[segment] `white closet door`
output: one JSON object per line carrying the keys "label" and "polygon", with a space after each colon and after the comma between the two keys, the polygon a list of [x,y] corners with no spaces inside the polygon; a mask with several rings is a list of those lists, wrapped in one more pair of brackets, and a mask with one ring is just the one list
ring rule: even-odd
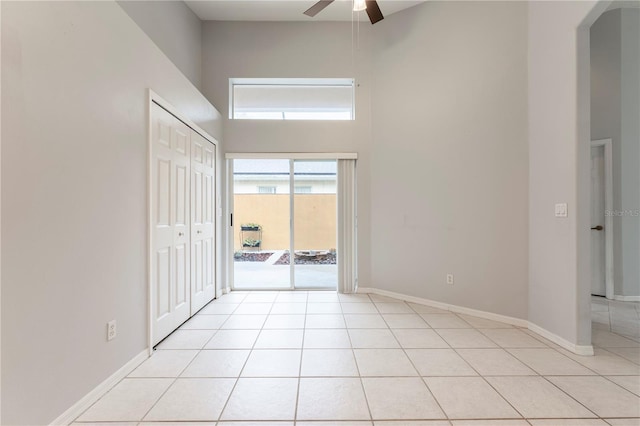
{"label": "white closet door", "polygon": [[191,129],[178,120],[172,115],[154,103],[152,109],[152,144],[151,148],[152,204],[152,230],[151,283],[152,288],[151,305],[153,328],[153,344],[155,345],[190,317],[190,246],[189,241],[191,216],[189,199],[190,171]]}
{"label": "white closet door", "polygon": [[215,189],[215,146],[193,130],[191,136],[191,254],[191,316],[215,297]]}

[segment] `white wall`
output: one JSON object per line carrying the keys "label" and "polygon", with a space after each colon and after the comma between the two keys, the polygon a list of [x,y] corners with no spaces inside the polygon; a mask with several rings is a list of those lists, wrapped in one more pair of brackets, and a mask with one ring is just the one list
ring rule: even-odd
{"label": "white wall", "polygon": [[[203,23],[203,93],[220,108],[224,119],[225,152],[359,152],[357,174],[359,220],[358,235],[359,255],[358,259],[360,284],[366,286],[370,285],[370,147],[371,143],[370,100],[370,77],[371,25],[362,23],[360,29],[360,48],[352,54],[351,23],[323,22],[210,22]],[[241,78],[355,78],[358,85],[356,89],[356,121],[314,121],[228,120],[229,78]]]}
{"label": "white wall", "polygon": [[[640,210],[640,8],[621,9],[621,78],[622,92],[621,101],[622,183],[622,201],[621,206],[622,210],[636,212]],[[622,217],[622,235],[623,281],[619,292],[623,296],[640,296],[640,218],[632,214]]]}
{"label": "white wall", "polygon": [[638,129],[640,125],[640,77],[640,47],[640,9],[614,9],[603,14],[590,29],[591,79],[591,139],[600,139],[611,138],[613,146],[613,207],[621,216],[614,215],[614,291],[615,295],[634,296],[640,295],[640,223],[638,217],[628,213],[640,209],[640,133]]}
{"label": "white wall", "polygon": [[[358,151],[359,265],[360,286],[385,289],[522,318],[527,317],[526,9],[524,3],[431,2],[391,16],[375,26],[360,24],[360,48],[352,62],[350,23],[275,23],[205,22],[204,27],[203,54],[203,93],[227,115],[229,77],[357,77],[356,122],[225,121],[225,149],[230,152]],[[455,272],[457,281],[453,287],[444,284],[446,272]]]}
{"label": "white wall", "polygon": [[[2,2],[2,228],[2,424],[47,424],[144,349],[147,344],[146,226],[147,88],[153,89],[211,135],[220,138],[220,116],[213,107],[135,24],[115,2]],[[112,319],[119,321],[117,339],[106,342],[106,322]]]}
{"label": "white wall", "polygon": [[[373,82],[373,138],[371,146],[372,282],[374,287],[520,318],[527,319],[527,102],[527,7],[523,2],[449,2],[431,1],[386,18],[374,27]],[[455,273],[455,285],[446,285],[446,273]]]}
{"label": "white wall", "polygon": [[123,0],[117,2],[123,9],[197,88],[201,88],[202,49],[202,23],[196,14],[182,1],[151,1]]}
{"label": "white wall", "polygon": [[[589,187],[589,121],[589,48],[588,27],[606,7],[606,2],[528,2],[528,28],[529,132],[529,321],[574,344],[590,345],[590,314]],[[568,202],[569,218],[559,219],[554,217],[554,203]]]}

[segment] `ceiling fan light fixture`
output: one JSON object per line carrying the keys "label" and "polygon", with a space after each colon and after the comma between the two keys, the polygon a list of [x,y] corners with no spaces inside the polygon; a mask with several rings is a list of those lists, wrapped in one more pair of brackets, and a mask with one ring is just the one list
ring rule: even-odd
{"label": "ceiling fan light fixture", "polygon": [[[353,11],[356,12],[366,10],[367,15],[371,23],[374,24],[384,19],[384,17],[376,0],[353,0]],[[317,2],[304,12],[304,14],[310,17],[314,17],[328,6],[336,0],[319,0]]]}
{"label": "ceiling fan light fixture", "polygon": [[366,10],[367,6],[366,5],[366,1],[364,0],[354,0],[353,5],[353,11],[356,12]]}

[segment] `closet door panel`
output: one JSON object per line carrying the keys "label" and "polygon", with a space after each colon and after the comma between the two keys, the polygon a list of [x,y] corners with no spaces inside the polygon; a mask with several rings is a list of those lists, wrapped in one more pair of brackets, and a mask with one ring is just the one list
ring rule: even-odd
{"label": "closet door panel", "polygon": [[188,214],[189,210],[189,198],[188,183],[189,179],[187,167],[183,166],[178,166],[176,169],[176,201],[175,205],[176,225],[179,226],[187,226],[188,222],[190,219]]}
{"label": "closet door panel", "polygon": [[208,175],[204,177],[204,200],[203,219],[206,224],[213,224],[214,218],[213,220],[214,201],[213,197],[214,197],[215,190],[213,186],[213,176]]}
{"label": "closet door panel", "polygon": [[188,268],[189,259],[187,257],[188,248],[186,244],[176,246],[175,251],[176,278],[175,283],[175,307],[180,308],[189,301],[189,284],[190,278],[187,273],[189,269]]}
{"label": "closet door panel", "polygon": [[156,161],[157,172],[155,178],[156,192],[157,196],[155,208],[155,224],[156,228],[161,227],[170,227],[171,212],[170,199],[171,175],[171,160],[167,158],[157,158]]}
{"label": "closet door panel", "polygon": [[170,257],[171,247],[164,247],[157,250],[155,258],[156,262],[156,266],[152,273],[154,273],[153,282],[156,283],[155,292],[157,295],[156,310],[157,314],[155,317],[159,319],[170,313],[171,308],[170,303],[171,269],[170,265],[171,263]]}
{"label": "closet door panel", "polygon": [[152,103],[151,184],[151,251],[151,313],[153,325],[152,344],[157,344],[215,297],[215,202],[216,198],[215,163],[215,146],[158,105]]}
{"label": "closet door panel", "polygon": [[214,276],[215,268],[215,253],[213,249],[215,246],[213,238],[208,239],[204,240],[204,285],[203,283],[204,289],[211,290],[213,289],[215,292],[215,274]]}
{"label": "closet door panel", "polygon": [[194,287],[194,294],[199,295],[203,290],[203,276],[202,272],[203,264],[203,258],[202,241],[196,241],[193,246],[194,248],[193,252],[194,270],[194,279],[193,283]]}
{"label": "closet door panel", "polygon": [[202,183],[203,179],[202,170],[194,170],[193,173],[193,214],[193,224],[197,226],[202,225],[203,192],[203,185]]}
{"label": "closet door panel", "polygon": [[216,210],[216,158],[215,145],[211,144],[205,145],[204,154],[206,190],[204,217],[204,231],[205,246],[208,247],[207,251],[205,267],[205,281],[204,286],[206,295],[210,300],[215,297],[216,279],[216,218],[215,214]]}
{"label": "closet door panel", "polygon": [[190,129],[162,108],[153,103],[152,108],[151,179],[152,250],[151,261],[151,312],[153,324],[153,332],[152,341],[154,345],[160,341],[190,317],[190,247],[189,240],[191,215],[189,199],[190,177]]}
{"label": "closet door panel", "polygon": [[191,163],[192,182],[191,193],[191,207],[192,221],[191,225],[192,245],[192,291],[192,315],[215,297],[215,273],[214,269],[215,261],[214,240],[215,220],[213,215],[215,210],[215,146],[195,132],[192,132]]}

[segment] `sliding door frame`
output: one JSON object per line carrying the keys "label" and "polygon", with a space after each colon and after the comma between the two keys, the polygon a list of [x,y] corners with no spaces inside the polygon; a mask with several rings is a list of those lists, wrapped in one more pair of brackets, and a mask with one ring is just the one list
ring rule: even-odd
{"label": "sliding door frame", "polygon": [[289,272],[290,276],[289,281],[290,290],[295,290],[295,225],[295,188],[294,184],[295,176],[295,159],[288,159],[289,163],[289,238],[289,250],[290,254],[289,259]]}
{"label": "sliding door frame", "polygon": [[[269,159],[288,160],[290,165],[289,169],[290,225],[289,248],[294,250],[294,215],[295,203],[293,199],[295,192],[295,172],[294,168],[295,160],[357,160],[357,153],[227,153],[225,156],[226,160],[227,174],[226,191],[229,223],[226,234],[227,251],[225,251],[227,258],[226,278],[227,285],[224,292],[228,292],[235,289],[234,274],[234,231],[236,223],[233,218],[234,210],[234,179],[233,160],[240,159],[249,159],[262,160]],[[322,288],[314,289],[299,289],[295,287],[295,266],[294,257],[290,255],[290,278],[288,287],[278,288],[242,288],[237,290],[248,291],[275,291],[284,289],[305,291],[310,290],[323,290]],[[335,290],[340,289],[340,275],[338,269],[338,282]],[[337,246],[341,246],[339,241],[341,237],[337,231]],[[339,223],[341,216],[336,212]],[[356,194],[352,194],[355,203]],[[341,230],[341,224],[336,227]]]}

